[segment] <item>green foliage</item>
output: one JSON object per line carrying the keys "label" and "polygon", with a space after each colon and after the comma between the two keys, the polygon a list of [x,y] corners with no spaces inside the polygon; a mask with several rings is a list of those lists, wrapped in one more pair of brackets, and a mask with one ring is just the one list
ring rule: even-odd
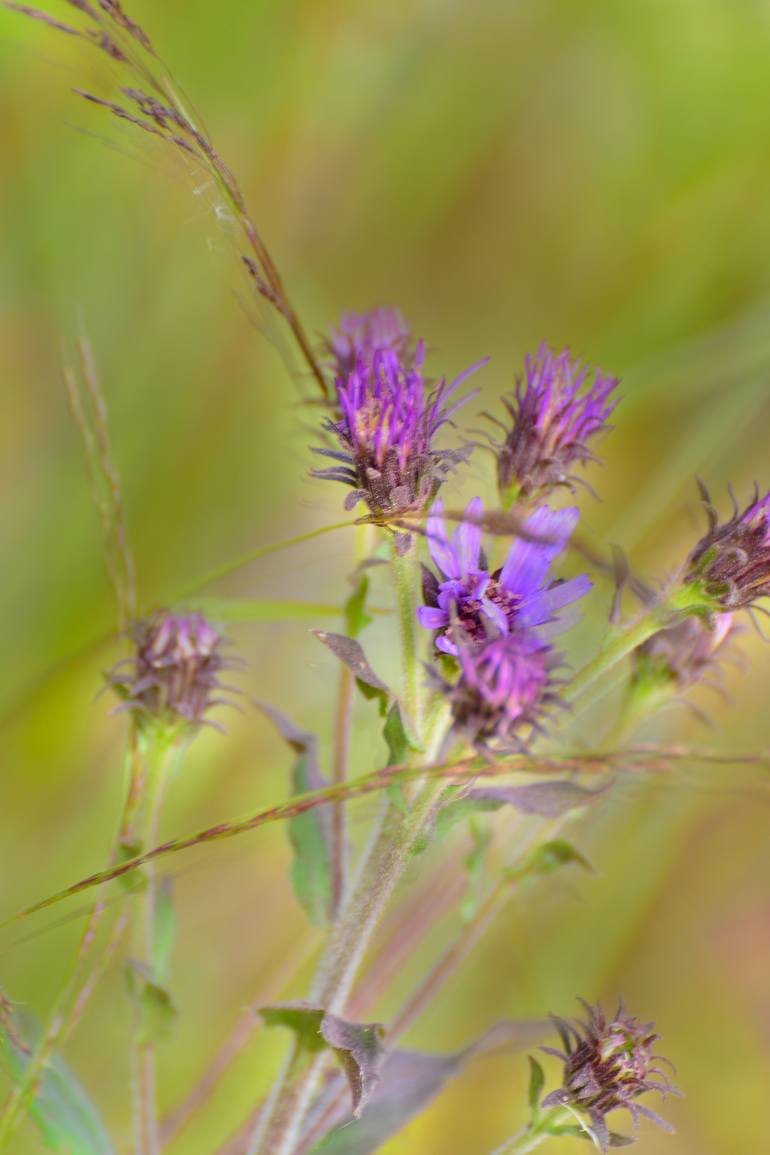
{"label": "green foliage", "polygon": [[[30,1108],[30,1114],[46,1147],[60,1155],[114,1155],[115,1150],[99,1113],[76,1076],[60,1056],[54,1054],[48,1062]],[[0,1050],[11,1075],[16,1082],[22,1078],[33,1050],[40,1043],[40,1029],[30,1015],[15,1012],[11,1022],[13,1034],[0,1023]]]}
{"label": "green foliage", "polygon": [[[329,921],[332,899],[331,842],[330,818],[327,807],[313,807],[291,818],[288,824],[289,837],[293,848],[292,881],[296,895],[311,922],[323,926]],[[280,734],[297,756],[291,772],[291,793],[297,795],[323,788],[327,783],[320,769],[318,758],[318,741],[316,735],[302,730],[280,711],[263,703],[258,703],[259,708],[273,723]]]}

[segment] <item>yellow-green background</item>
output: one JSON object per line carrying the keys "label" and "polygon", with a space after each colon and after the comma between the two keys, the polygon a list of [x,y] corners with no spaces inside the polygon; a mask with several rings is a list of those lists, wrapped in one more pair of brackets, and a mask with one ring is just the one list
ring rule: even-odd
{"label": "yellow-green background", "polygon": [[[136,0],[131,9],[151,33],[239,176],[310,329],[319,334],[342,309],[396,301],[434,350],[433,368],[453,373],[485,353],[494,359],[479,379],[490,405],[540,339],[566,344],[623,377],[623,401],[593,477],[603,502],[584,501],[592,534],[624,545],[642,572],[662,576],[676,568],[696,535],[695,473],[718,492],[770,484],[770,5],[764,0],[305,0]],[[102,369],[144,603],[153,602],[238,551],[338,519],[342,491],[308,479],[308,417],[278,356],[255,327],[226,221],[181,164],[69,94],[73,85],[102,86],[110,71],[99,57],[18,16],[0,13],[0,501],[0,694],[8,712],[0,741],[0,917],[103,864],[120,800],[124,724],[95,693],[117,645],[68,667],[30,698],[37,677],[111,627],[113,611],[103,574],[99,531],[59,376],[81,314]],[[727,764],[716,773],[687,766],[643,789],[623,779],[614,799],[574,835],[596,866],[596,875],[556,879],[519,900],[407,1040],[424,1049],[459,1047],[499,1017],[571,1011],[575,994],[612,999],[622,990],[634,1011],[657,1020],[688,1098],[669,1104],[675,1138],[644,1127],[642,1150],[697,1155],[764,1152],[770,1064],[768,793],[760,775]],[[258,1003],[296,953],[304,929],[288,883],[285,831],[276,827],[173,861],[181,926],[174,967],[180,1026],[162,1051],[162,1103],[176,1103],[247,1004]],[[263,720],[250,711],[200,740],[170,800],[165,829],[178,834],[285,797],[288,759]],[[481,1059],[387,1150],[388,1155],[485,1155],[521,1122],[525,1062],[523,1056]],[[249,665],[242,684],[328,735],[335,670],[302,621],[241,623],[228,631]],[[122,980],[117,970],[101,987],[67,1055],[101,1107],[121,1150],[129,1149],[130,1121]],[[646,734],[749,750],[768,745],[767,654],[748,632],[742,642],[751,670],[730,679],[733,702],[702,696],[715,726],[709,732],[680,711]],[[66,975],[80,925],[53,912],[1,936],[0,979],[18,1001],[42,1016]],[[219,586],[217,592],[334,602],[341,596],[351,542],[343,534],[267,559]],[[284,1040],[260,1034],[202,1119],[173,1150],[181,1155],[209,1155],[268,1085]],[[455,928],[444,921],[375,1013],[387,1017]],[[364,707],[355,768],[372,768],[379,751]],[[462,490],[490,493],[488,463],[479,455]],[[388,626],[378,626],[370,644],[382,667],[392,673]],[[442,865],[430,855],[412,871],[412,893]],[[594,598],[597,639],[610,592],[601,584]],[[19,1155],[39,1150],[32,1129],[14,1142]],[[367,802],[353,810],[357,833],[373,815]]]}

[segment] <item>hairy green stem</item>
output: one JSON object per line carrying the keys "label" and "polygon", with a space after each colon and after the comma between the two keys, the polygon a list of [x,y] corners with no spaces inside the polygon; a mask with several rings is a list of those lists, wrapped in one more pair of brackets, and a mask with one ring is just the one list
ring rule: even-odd
{"label": "hairy green stem", "polygon": [[[137,1155],[159,1155],[161,1148],[160,1126],[157,1104],[155,1043],[149,1021],[148,1002],[143,995],[141,984],[143,976],[155,982],[155,932],[157,889],[156,865],[153,861],[146,866],[144,890],[137,898],[138,908],[134,913],[133,940],[134,961],[141,969],[136,987],[133,1023],[132,1052],[134,1079],[135,1142]],[[178,735],[170,736],[162,728],[141,735],[145,758],[145,787],[140,810],[137,816],[137,832],[142,846],[156,845],[161,811],[166,790],[174,769],[185,748]]]}
{"label": "hairy green stem", "polygon": [[[332,927],[319,963],[310,1000],[334,1014],[342,1013],[364,957],[392,893],[403,874],[445,788],[441,780],[418,780],[407,810],[389,801],[362,859],[350,893]],[[303,1122],[318,1087],[326,1057],[323,1051],[309,1058],[303,1054],[301,1041],[295,1039],[247,1149],[249,1155],[292,1155],[300,1139]],[[400,627],[404,702],[418,739],[422,712],[416,634],[416,550],[413,543],[404,555],[393,546],[392,563]],[[435,711],[431,721],[432,739],[424,756],[428,763],[443,743],[447,715]]]}
{"label": "hairy green stem", "polygon": [[411,724],[418,735],[421,727],[420,708],[420,673],[418,657],[417,628],[417,587],[418,567],[417,552],[414,537],[405,553],[399,554],[397,546],[398,539],[394,537],[392,545],[392,571],[396,595],[401,651],[404,704]]}
{"label": "hairy green stem", "polygon": [[[562,1107],[555,1107],[544,1113],[500,1147],[495,1150],[491,1155],[526,1155],[538,1147],[549,1138],[558,1137],[559,1133],[557,1129],[569,1121],[575,1122],[574,1116]],[[586,1137],[590,1139],[590,1134],[586,1131]]]}

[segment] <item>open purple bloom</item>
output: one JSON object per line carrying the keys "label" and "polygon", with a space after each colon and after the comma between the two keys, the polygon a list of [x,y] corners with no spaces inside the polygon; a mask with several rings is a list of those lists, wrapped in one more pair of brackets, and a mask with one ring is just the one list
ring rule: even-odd
{"label": "open purple bloom", "polygon": [[571,620],[560,612],[576,602],[591,589],[591,581],[585,574],[563,582],[553,582],[549,572],[553,561],[564,549],[580,515],[575,507],[557,511],[544,506],[530,516],[523,526],[532,539],[521,537],[516,539],[502,568],[494,573],[489,572],[482,554],[482,531],[474,521],[484,513],[481,500],[476,497],[467,507],[468,520],[460,524],[450,541],[443,516],[443,505],[439,499],[433,507],[426,528],[432,558],[441,576],[439,580],[427,575],[423,585],[427,604],[418,610],[418,620],[423,627],[438,631],[435,648],[450,654],[458,654],[456,633],[460,634],[464,645],[480,643],[493,636],[534,629],[542,640],[566,628]]}
{"label": "open purple bloom", "polygon": [[613,1018],[607,1018],[600,1006],[594,1007],[584,1002],[588,1021],[574,1020],[570,1021],[551,1016],[561,1041],[563,1050],[544,1047],[544,1051],[561,1059],[564,1064],[563,1086],[543,1099],[544,1108],[566,1104],[586,1113],[601,1150],[605,1151],[612,1143],[605,1116],[617,1108],[627,1109],[636,1125],[641,1115],[649,1118],[668,1132],[672,1127],[651,1109],[637,1101],[640,1096],[651,1091],[665,1095],[681,1093],[670,1083],[659,1063],[666,1062],[654,1053],[653,1048],[659,1037],[654,1031],[654,1023],[644,1024],[627,1014],[622,1002]]}
{"label": "open purple bloom", "polygon": [[369,363],[377,351],[391,351],[407,364],[413,359],[414,351],[411,347],[411,333],[398,308],[381,306],[364,313],[347,312],[342,314],[338,329],[332,330],[326,346],[332,360],[335,379],[345,378],[354,371],[359,360]]}
{"label": "open purple bloom", "polygon": [[727,610],[752,607],[759,598],[770,596],[770,493],[761,498],[756,490],[750,504],[741,512],[733,497],[733,515],[726,523],[721,524],[704,486],[700,487],[709,520],[709,529],[688,558],[685,582],[700,583],[716,608]]}
{"label": "open purple bloom", "polygon": [[315,476],[339,481],[353,488],[344,505],[350,510],[361,500],[365,500],[374,519],[386,522],[410,513],[421,513],[430,503],[444,479],[470,453],[470,447],[452,450],[436,448],[434,442],[439,431],[450,422],[452,414],[469,398],[453,399],[458,387],[478,366],[473,366],[450,384],[443,380],[431,386],[422,374],[424,350],[420,343],[416,350],[413,364],[405,363],[394,350],[376,350],[369,362],[360,356],[349,375],[336,381],[341,421],[328,421],[326,427],[337,439],[340,449],[319,448],[314,451],[335,461],[335,466],[314,472]]}
{"label": "open purple bloom", "polygon": [[620,380],[590,368],[571,358],[568,348],[556,355],[546,344],[542,344],[535,357],[526,357],[524,377],[519,379],[514,393],[503,398],[510,422],[490,418],[502,429],[502,438],[489,437],[496,458],[499,489],[505,501],[543,496],[557,485],[575,489],[574,465],[595,459],[587,444],[607,427],[607,422],[617,403],[611,396]]}
{"label": "open purple bloom", "polygon": [[131,710],[140,718],[173,724],[179,722],[200,724],[211,707],[224,701],[215,696],[220,689],[219,674],[227,665],[221,653],[222,637],[201,613],[180,614],[169,611],[160,611],[150,617],[136,622],[132,630],[135,652],[133,657],[117,664],[108,681],[124,701],[123,708]]}

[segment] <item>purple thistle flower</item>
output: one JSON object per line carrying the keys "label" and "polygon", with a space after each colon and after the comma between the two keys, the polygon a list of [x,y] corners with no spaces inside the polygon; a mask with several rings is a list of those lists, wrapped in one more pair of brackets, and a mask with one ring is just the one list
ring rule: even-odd
{"label": "purple thistle flower", "polygon": [[482,551],[482,533],[477,521],[483,514],[482,500],[474,498],[467,507],[467,521],[461,523],[450,541],[443,516],[443,503],[439,500],[433,506],[426,528],[432,558],[443,580],[437,580],[430,571],[424,571],[423,589],[427,604],[418,610],[418,620],[424,628],[438,631],[435,648],[449,654],[458,654],[456,631],[466,645],[482,642],[491,636],[534,629],[543,640],[570,626],[572,620],[559,612],[576,602],[591,589],[592,583],[585,574],[559,583],[549,578],[550,565],[564,549],[580,515],[575,507],[554,512],[545,505],[530,516],[523,526],[532,539],[520,537],[515,540],[501,569],[489,573]]}
{"label": "purple thistle flower", "polygon": [[377,351],[391,351],[405,364],[410,364],[414,358],[414,350],[411,346],[411,333],[399,310],[393,307],[381,306],[364,313],[347,312],[342,314],[338,330],[332,330],[327,345],[327,350],[331,357],[335,379],[348,377],[355,369],[359,360],[369,364]]}
{"label": "purple thistle flower", "polygon": [[122,710],[128,709],[140,719],[172,724],[180,722],[198,725],[204,722],[206,714],[212,706],[224,704],[225,700],[214,696],[221,687],[218,675],[227,664],[220,653],[223,639],[201,613],[178,614],[170,611],[159,611],[150,617],[136,622],[131,630],[136,654],[115,667],[108,680],[123,700]]}
{"label": "purple thistle flower", "polygon": [[471,446],[453,450],[435,449],[433,442],[440,429],[451,421],[451,415],[470,398],[450,400],[461,384],[478,366],[471,367],[450,384],[444,380],[430,386],[422,374],[424,347],[418,344],[413,364],[404,363],[393,350],[376,350],[370,362],[359,356],[353,372],[336,382],[341,420],[327,422],[326,427],[339,441],[340,451],[321,447],[314,451],[337,462],[333,467],[313,472],[314,476],[339,481],[353,488],[344,505],[350,510],[361,500],[367,501],[373,520],[383,522],[425,510],[447,475],[470,454]]}
{"label": "purple thistle flower", "polygon": [[670,684],[682,689],[702,680],[713,670],[735,634],[736,626],[734,614],[721,613],[713,616],[713,621],[704,621],[701,617],[689,616],[670,627],[659,631],[634,651],[634,665],[633,684],[648,682]]}
{"label": "purple thistle flower", "polygon": [[750,504],[741,512],[733,495],[733,515],[725,524],[720,525],[718,516],[705,487],[701,484],[701,493],[709,521],[709,529],[688,558],[685,582],[700,583],[716,609],[729,610],[754,607],[759,598],[770,596],[770,493],[760,499],[757,489]]}
{"label": "purple thistle flower", "polygon": [[520,498],[528,500],[538,495],[543,496],[555,487],[565,486],[574,491],[577,479],[572,471],[574,464],[595,460],[587,444],[608,427],[607,422],[618,402],[610,397],[620,381],[595,369],[592,384],[590,368],[571,358],[568,348],[557,355],[543,342],[535,357],[527,356],[524,377],[518,379],[514,393],[503,398],[511,424],[486,415],[504,432],[501,441],[487,434],[496,457],[499,491],[507,504]]}
{"label": "purple thistle flower", "polygon": [[644,1024],[627,1014],[622,1001],[613,1019],[607,1019],[600,1006],[594,1007],[582,1001],[588,1015],[587,1021],[575,1020],[569,1021],[551,1016],[564,1050],[542,1047],[544,1051],[561,1059],[564,1064],[563,1086],[543,1099],[542,1107],[546,1108],[565,1104],[584,1112],[588,1116],[599,1147],[604,1152],[612,1143],[605,1116],[617,1108],[627,1109],[636,1125],[641,1115],[649,1118],[665,1130],[672,1131],[671,1126],[651,1109],[637,1101],[640,1096],[652,1090],[665,1095],[681,1093],[670,1082],[659,1064],[667,1061],[654,1054],[653,1047],[660,1037],[654,1032],[654,1023]]}
{"label": "purple thistle flower", "polygon": [[[476,744],[484,748],[493,739],[508,745],[515,733],[525,727],[540,729],[540,719],[548,706],[559,702],[552,673],[562,660],[551,646],[532,631],[517,631],[509,634],[491,637],[480,644],[459,644],[456,654],[461,676],[454,682],[446,681],[436,670],[430,669],[431,680],[450,702],[454,726]],[[514,739],[514,745],[522,747],[521,741]]]}

